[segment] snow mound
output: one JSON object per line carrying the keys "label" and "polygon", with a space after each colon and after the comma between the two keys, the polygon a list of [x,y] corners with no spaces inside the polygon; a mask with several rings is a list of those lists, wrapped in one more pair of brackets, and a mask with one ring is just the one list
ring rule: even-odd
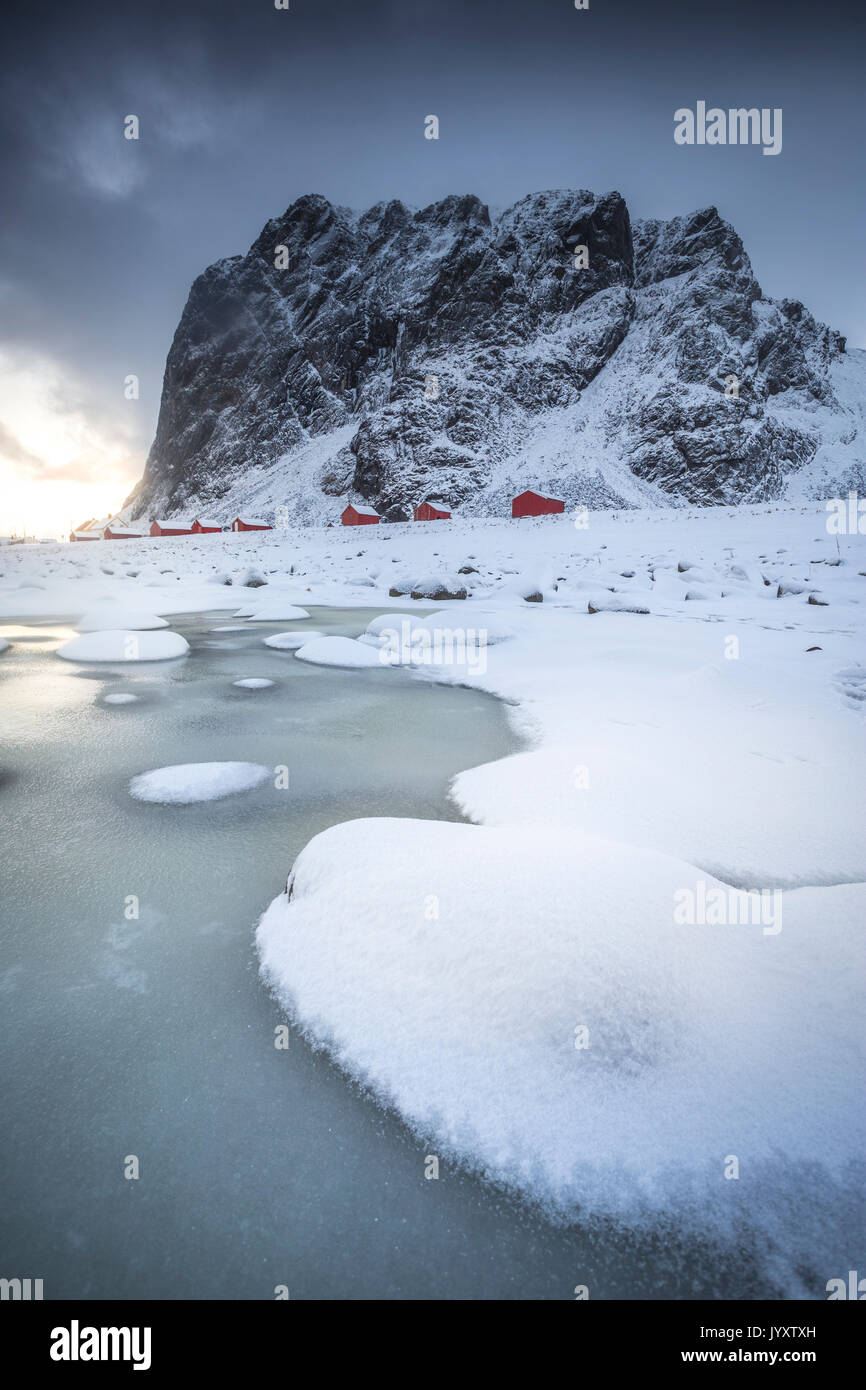
{"label": "snow mound", "polygon": [[236,680],[232,683],[235,687],[254,690],[262,689],[271,687],[276,684],[273,680],[266,678],[258,678],[253,677]]}
{"label": "snow mound", "polygon": [[631,593],[625,594],[615,594],[603,592],[594,595],[587,603],[587,611],[592,614],[600,612],[613,612],[639,614],[647,614],[651,611],[643,595],[638,596]]}
{"label": "snow mound", "polygon": [[376,667],[381,668],[388,663],[383,663],[379,651],[366,646],[351,638],[340,636],[326,636],[308,642],[297,650],[295,654],[298,659],[314,664],[355,668],[366,667]]}
{"label": "snow mound", "polygon": [[104,697],[104,703],[118,706],[138,702],[139,697],[131,693],[116,692],[108,694]]}
{"label": "snow mound", "polygon": [[[862,1044],[856,1002],[865,982],[859,922],[866,910],[866,884],[779,893],[781,931],[768,936],[760,924],[679,925],[674,908],[682,891],[723,886],[681,859],[623,844],[546,828],[496,829],[441,822],[377,819],[342,823],[313,838],[296,861],[290,887],[264,913],[256,934],[263,976],[309,1037],[401,1114],[431,1145],[530,1195],[553,1213],[585,1213],[637,1222],[669,1210],[705,1231],[735,1220],[740,1186],[723,1182],[724,1157],[734,1151],[749,1178],[745,1216],[754,1221],[753,1185],[762,1191],[761,1222],[808,1223],[816,1191],[838,1179],[866,1140],[857,1079]],[[790,1187],[773,1203],[781,1169],[795,1173],[803,1165],[793,1204]]]}
{"label": "snow mound", "polygon": [[76,624],[78,631],[84,633],[123,629],[137,631],[161,629],[169,626],[167,620],[152,613],[119,603],[107,603],[88,610]]}
{"label": "snow mound", "polygon": [[295,650],[314,640],[321,638],[326,635],[317,630],[306,630],[274,634],[264,639],[264,645],[280,650]]}
{"label": "snow mound", "polygon": [[70,640],[58,648],[57,655],[69,661],[120,662],[140,662],[170,659],[185,655],[189,650],[189,645],[183,637],[173,632],[143,632],[124,630],[107,630],[93,632]]}
{"label": "snow mound", "polygon": [[378,639],[383,631],[387,629],[395,629],[399,631],[401,623],[408,620],[415,626],[419,625],[425,620],[405,610],[401,612],[381,614],[369,622],[364,635]]}
{"label": "snow mound", "polygon": [[307,619],[311,616],[306,609],[284,602],[285,603],[270,603],[256,608],[246,615],[249,621],[255,622],[296,620],[297,619]]}
{"label": "snow mound", "polygon": [[136,800],[170,804],[189,804],[215,800],[252,789],[268,781],[271,775],[270,769],[260,764],[236,761],[194,763],[169,766],[141,774],[132,779],[129,787],[130,793]]}
{"label": "snow mound", "polygon": [[[492,646],[515,637],[515,629],[511,624],[504,620],[502,614],[471,608],[460,620],[467,630],[471,628],[477,634],[482,637],[486,646]],[[449,613],[434,613],[424,619],[425,626],[433,630],[440,628],[454,628],[458,619],[453,610]]]}

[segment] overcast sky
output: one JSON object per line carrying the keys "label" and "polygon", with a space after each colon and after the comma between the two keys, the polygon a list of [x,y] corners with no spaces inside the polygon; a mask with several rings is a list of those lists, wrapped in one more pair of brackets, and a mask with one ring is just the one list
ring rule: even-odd
{"label": "overcast sky", "polygon": [[[265,0],[116,0],[105,3],[5,0],[0,47],[3,212],[0,216],[0,460],[5,460],[0,533],[21,523],[52,533],[83,513],[116,507],[140,473],[155,426],[165,357],[193,277],[216,258],[245,251],[267,221],[308,191],[357,208],[394,196],[419,207],[450,193],[471,192],[499,208],[537,189],[563,187],[622,192],[634,217],[668,217],[714,203],[740,233],[765,294],[798,298],[857,346],[866,344],[863,280],[863,4],[735,0],[713,5],[689,0],[590,0],[588,11],[575,11],[573,0],[291,0],[288,12]],[[673,111],[702,100],[711,105],[783,108],[783,152],[765,157],[759,147],[681,147],[673,142]],[[123,139],[123,120],[130,113],[140,117],[140,140]],[[439,116],[440,140],[424,140],[424,116]],[[124,378],[140,377],[139,401],[124,399]]]}

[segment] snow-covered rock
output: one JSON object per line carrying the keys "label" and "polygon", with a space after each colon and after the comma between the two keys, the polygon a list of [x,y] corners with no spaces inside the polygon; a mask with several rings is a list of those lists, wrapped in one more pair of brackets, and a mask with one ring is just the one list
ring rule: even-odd
{"label": "snow-covered rock", "polygon": [[79,632],[86,633],[110,630],[120,630],[141,631],[162,629],[169,625],[166,619],[144,610],[139,610],[125,604],[109,602],[90,609],[77,621],[76,626]]}
{"label": "snow-covered rock", "polygon": [[317,630],[305,630],[274,634],[264,639],[264,645],[279,650],[295,650],[325,636],[325,634]]}
{"label": "snow-covered rock", "polygon": [[248,620],[254,622],[259,621],[266,622],[308,619],[310,615],[306,609],[286,603],[274,602],[253,610],[248,616]]}
{"label": "snow-covered rock", "polygon": [[141,662],[171,659],[185,655],[190,650],[187,641],[180,635],[173,632],[158,632],[117,630],[93,632],[71,639],[58,648],[57,655],[66,660],[84,662]]}
{"label": "snow-covered rock", "polygon": [[341,636],[325,636],[307,642],[295,651],[297,659],[314,664],[328,666],[353,667],[384,667],[380,653],[354,639]]}

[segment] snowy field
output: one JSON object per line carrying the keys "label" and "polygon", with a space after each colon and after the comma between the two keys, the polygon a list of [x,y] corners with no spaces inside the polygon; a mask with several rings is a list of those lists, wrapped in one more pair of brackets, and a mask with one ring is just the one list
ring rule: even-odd
{"label": "snowy field", "polygon": [[[351,821],[316,835],[294,864],[290,894],[274,899],[256,933],[263,971],[274,991],[306,1033],[430,1141],[430,1152],[456,1158],[541,1205],[552,1219],[591,1218],[714,1234],[750,1249],[789,1297],[806,1295],[865,1258],[856,1221],[866,1128],[862,1110],[866,783],[866,536],[829,535],[822,504],[786,507],[590,514],[586,527],[567,516],[515,522],[482,520],[5,549],[0,558],[0,619],[84,618],[67,660],[148,659],[182,652],[153,618],[224,608],[227,624],[296,619],[303,605],[378,606],[394,620],[374,622],[363,639],[316,637],[297,653],[303,660],[356,668],[388,660],[392,677],[468,684],[504,698],[527,751],[457,775],[451,795],[471,824],[402,819]],[[387,641],[416,608],[430,634],[452,633],[435,660],[423,642],[394,656]],[[108,635],[87,614],[110,613]]]}

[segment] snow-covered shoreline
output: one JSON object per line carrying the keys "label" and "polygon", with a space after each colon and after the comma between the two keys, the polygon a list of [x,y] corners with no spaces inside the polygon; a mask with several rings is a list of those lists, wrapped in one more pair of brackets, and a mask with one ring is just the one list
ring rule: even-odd
{"label": "snow-covered shoreline", "polygon": [[[272,902],[257,931],[264,972],[304,1030],[437,1146],[556,1210],[630,1221],[666,1220],[725,1235],[748,1229],[770,1251],[789,1251],[778,1277],[789,1294],[801,1287],[793,1266],[846,1260],[847,1192],[866,1137],[856,1105],[863,1063],[856,997],[863,987],[860,924],[866,912],[866,755],[862,719],[866,689],[866,536],[830,536],[823,506],[592,514],[585,529],[565,517],[518,523],[466,521],[240,537],[217,536],[48,548],[23,547],[3,556],[0,613],[20,618],[82,612],[110,597],[159,614],[219,610],[324,604],[438,612],[449,627],[481,626],[489,613],[514,634],[489,646],[483,668],[432,663],[414,677],[470,685],[505,699],[528,750],[457,776],[452,796],[475,826],[413,820],[349,822],[314,838],[296,861],[291,895]],[[728,920],[675,920],[676,894],[782,889],[780,930]],[[409,592],[453,591],[459,581],[469,598],[413,604]]]}

